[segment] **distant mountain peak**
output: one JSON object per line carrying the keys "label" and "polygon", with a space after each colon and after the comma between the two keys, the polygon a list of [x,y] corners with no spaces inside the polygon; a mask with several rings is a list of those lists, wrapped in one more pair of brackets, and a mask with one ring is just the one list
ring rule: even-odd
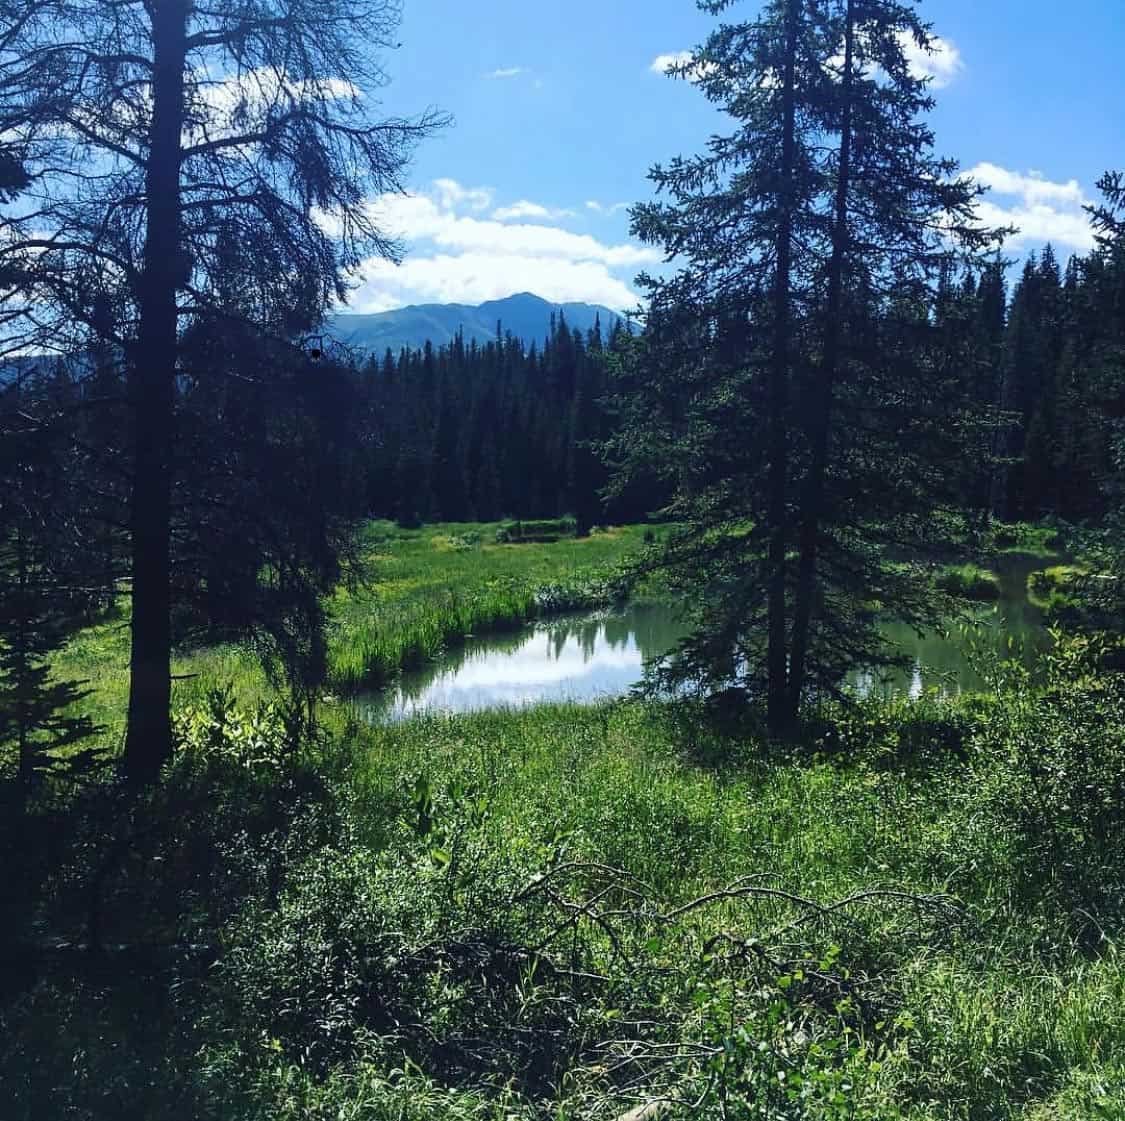
{"label": "distant mountain peak", "polygon": [[428,341],[436,347],[452,344],[460,330],[466,344],[475,340],[480,345],[495,339],[498,320],[502,330],[529,344],[543,340],[549,332],[551,317],[561,313],[570,328],[585,332],[593,328],[599,319],[603,330],[607,332],[621,315],[606,307],[582,303],[553,303],[531,292],[520,292],[504,298],[487,301],[479,305],[437,304],[414,305],[380,313],[369,314],[339,313],[329,319],[329,330],[341,341],[356,348],[380,354],[386,350],[419,349]]}

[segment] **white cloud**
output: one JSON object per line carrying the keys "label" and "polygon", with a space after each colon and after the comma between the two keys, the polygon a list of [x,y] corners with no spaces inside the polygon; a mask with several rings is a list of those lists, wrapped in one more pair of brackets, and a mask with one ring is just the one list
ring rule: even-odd
{"label": "white cloud", "polygon": [[1051,182],[1037,172],[1018,173],[988,162],[982,162],[966,173],[996,194],[1016,201],[1002,205],[987,197],[978,203],[978,214],[983,223],[990,226],[1015,225],[1020,231],[1007,243],[1010,248],[1020,248],[1030,242],[1050,242],[1084,252],[1092,249],[1095,243],[1088,217],[1082,208],[1089,202],[1077,180],[1072,179],[1064,183]]}
{"label": "white cloud", "polygon": [[[952,41],[936,36],[931,37],[932,52],[922,49],[908,32],[900,32],[898,38],[901,49],[910,72],[916,79],[930,79],[931,88],[945,88],[965,68],[960,51]],[[825,64],[825,70],[839,76],[844,66],[845,58],[842,42],[840,48]],[[885,79],[885,72],[869,60],[861,65],[861,72],[865,78]]]}
{"label": "white cloud", "polygon": [[513,78],[526,73],[526,68],[517,66],[497,69],[485,75],[486,78],[494,80],[500,80]]}
{"label": "white cloud", "polygon": [[1021,196],[1027,205],[1058,204],[1080,209],[1087,201],[1077,180],[1073,178],[1065,183],[1055,183],[1044,178],[1042,172],[1030,171],[1025,175],[1011,171],[987,162],[981,162],[968,173],[976,180],[999,194]]}
{"label": "white cloud", "polygon": [[694,53],[686,50],[672,53],[658,55],[650,65],[650,71],[659,74],[665,74],[674,68],[691,62]]}
{"label": "white cloud", "polygon": [[447,180],[439,180],[437,195],[384,195],[368,203],[373,219],[389,232],[407,241],[427,240],[444,249],[504,253],[522,256],[598,261],[613,267],[629,267],[655,263],[663,259],[659,251],[630,244],[606,245],[589,236],[550,226],[503,223],[456,213],[460,202],[467,201],[474,209],[478,209],[478,191],[450,191]]}
{"label": "white cloud", "polygon": [[627,202],[621,202],[613,204],[603,204],[595,200],[589,200],[584,204],[588,210],[603,216],[611,216],[623,211],[628,210],[631,204]]}
{"label": "white cloud", "polygon": [[557,220],[575,216],[575,211],[567,209],[552,209],[527,200],[521,200],[511,205],[496,209],[491,216],[495,220],[503,222],[521,219],[544,220]]}
{"label": "white cloud", "polygon": [[199,93],[204,103],[217,112],[231,112],[244,104],[259,105],[271,103],[283,98],[299,102],[310,100],[335,100],[360,97],[360,91],[353,83],[341,78],[306,79],[295,82],[283,69],[260,68],[247,71],[239,75],[230,75],[217,79],[209,78],[206,70],[196,70]]}
{"label": "white cloud", "polygon": [[594,261],[574,261],[477,251],[458,255],[410,256],[398,267],[378,258],[367,263],[362,272],[362,282],[350,297],[349,310],[361,313],[384,311],[416,303],[460,303],[474,305],[528,290],[554,303],[589,302],[624,311],[635,307],[639,300],[626,282],[613,274],[605,265]]}
{"label": "white cloud", "polygon": [[950,40],[935,36],[931,37],[931,50],[927,51],[920,47],[909,33],[900,32],[899,37],[903,53],[914,77],[931,79],[931,87],[937,89],[947,87],[965,67],[959,48]]}
{"label": "white cloud", "polygon": [[539,210],[548,210],[526,200],[493,211],[489,219],[478,215],[492,204],[494,191],[484,188],[467,188],[453,180],[441,179],[428,194],[385,194],[368,202],[371,216],[387,233],[404,241],[408,256],[400,267],[376,258],[363,264],[349,306],[359,312],[379,311],[419,302],[458,302],[474,304],[528,290],[555,302],[578,301],[602,303],[618,311],[634,307],[638,300],[628,283],[637,266],[658,264],[663,258],[659,251],[630,243],[606,244],[593,237],[550,225],[500,220],[498,216],[511,211],[511,217],[540,218]]}
{"label": "white cloud", "polygon": [[[433,182],[438,203],[443,210],[452,210],[464,204],[474,211],[483,211],[493,205],[494,191],[490,188],[465,188],[456,181],[448,178],[441,178]],[[399,198],[403,196],[383,196],[387,198]]]}
{"label": "white cloud", "polygon": [[[657,74],[673,76],[673,71],[677,68],[691,64],[695,56],[693,51],[680,51],[678,52],[658,55],[649,66],[650,71]],[[687,80],[694,83],[713,74],[718,69],[714,63],[696,62],[684,75]]]}

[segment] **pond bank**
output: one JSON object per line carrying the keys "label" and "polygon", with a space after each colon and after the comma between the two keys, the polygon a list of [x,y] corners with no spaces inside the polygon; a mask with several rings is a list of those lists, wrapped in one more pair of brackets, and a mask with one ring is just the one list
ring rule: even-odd
{"label": "pond bank", "polygon": [[[430,710],[465,712],[489,708],[572,701],[588,703],[625,694],[642,680],[645,664],[671,650],[687,629],[675,606],[654,600],[555,617],[471,635],[402,673],[395,684],[382,690],[359,692],[352,700],[355,712],[366,722],[396,721]],[[859,695],[918,696],[928,689],[946,695],[979,691],[987,686],[981,671],[981,657],[1011,657],[1014,651],[1030,663],[1050,642],[1044,613],[1028,595],[1028,576],[1056,562],[1057,558],[1015,553],[999,556],[994,579],[995,598],[962,620],[952,621],[948,632],[919,635],[903,624],[889,624],[884,631],[912,660],[909,668],[884,672],[854,671],[847,682]]]}

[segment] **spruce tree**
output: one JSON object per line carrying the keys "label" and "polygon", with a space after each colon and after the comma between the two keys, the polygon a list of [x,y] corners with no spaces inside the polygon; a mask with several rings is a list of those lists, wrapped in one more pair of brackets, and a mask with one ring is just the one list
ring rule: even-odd
{"label": "spruce tree", "polygon": [[948,404],[949,380],[934,376],[931,307],[943,266],[993,239],[975,226],[975,185],[955,176],[955,164],[931,156],[932,134],[922,117],[932,104],[924,83],[911,73],[903,43],[930,44],[928,32],[908,5],[879,0],[786,4],[778,0],[752,22],[722,25],[677,73],[690,78],[736,122],[734,133],[713,139],[706,154],[654,169],[653,182],[671,200],[635,208],[634,232],[687,264],[668,281],[643,278],[651,297],[645,335],[615,399],[626,425],[607,447],[625,481],[641,462],[654,463],[676,490],[666,513],[686,527],[672,536],[665,560],[688,587],[704,588],[695,631],[669,667],[672,676],[738,684],[765,699],[771,730],[784,733],[804,700],[834,688],[848,662],[887,659],[877,623],[892,612],[918,624],[937,610],[890,559],[894,551],[935,540],[934,514],[954,487],[934,488],[957,445],[950,440],[970,426],[961,394]]}

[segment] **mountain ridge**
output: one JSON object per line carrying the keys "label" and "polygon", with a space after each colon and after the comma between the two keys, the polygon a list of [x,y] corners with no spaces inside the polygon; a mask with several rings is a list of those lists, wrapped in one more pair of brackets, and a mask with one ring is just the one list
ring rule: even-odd
{"label": "mountain ridge", "polygon": [[551,315],[562,314],[570,327],[587,332],[600,320],[603,333],[608,334],[615,321],[624,317],[604,306],[575,302],[555,304],[528,291],[477,305],[453,304],[418,304],[385,312],[365,314],[339,313],[330,316],[327,322],[329,333],[345,344],[377,354],[389,349],[396,353],[403,348],[419,349],[428,341],[435,347],[452,344],[460,329],[466,344],[475,341],[481,345],[496,338],[498,322],[505,334],[509,332],[529,345],[546,338],[549,332]]}

